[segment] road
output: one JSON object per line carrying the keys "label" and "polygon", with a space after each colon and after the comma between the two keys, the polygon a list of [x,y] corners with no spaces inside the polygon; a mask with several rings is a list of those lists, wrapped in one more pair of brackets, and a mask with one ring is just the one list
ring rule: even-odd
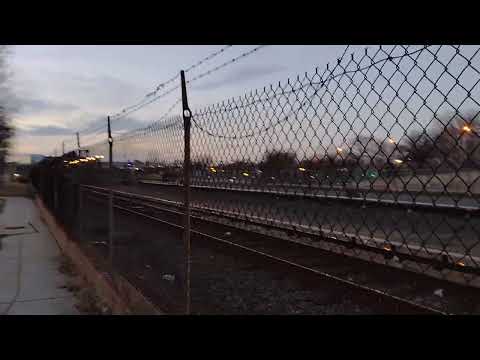
{"label": "road", "polygon": [[[353,201],[346,202],[334,197],[312,198],[296,196],[283,196],[273,193],[246,191],[226,191],[217,189],[194,187],[191,194],[192,206],[231,215],[235,217],[246,216],[251,220],[286,225],[294,224],[307,229],[320,230],[327,234],[338,236],[346,235],[353,236],[366,243],[385,244],[385,240],[396,245],[406,245],[406,251],[425,253],[427,249],[444,250],[458,259],[468,252],[476,257],[480,255],[480,220],[475,211],[458,211],[440,210],[432,206],[417,207],[399,206],[386,202],[370,201]],[[184,196],[182,187],[168,185],[138,184],[136,185],[119,185],[111,186],[117,190],[152,196],[157,198],[182,203]],[[471,258],[463,259],[471,264]]]}

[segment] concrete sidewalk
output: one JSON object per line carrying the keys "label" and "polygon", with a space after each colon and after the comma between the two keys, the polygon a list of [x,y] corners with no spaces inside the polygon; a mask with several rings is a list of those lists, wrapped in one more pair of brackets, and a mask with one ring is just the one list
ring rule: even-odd
{"label": "concrete sidewalk", "polygon": [[36,206],[30,199],[19,197],[1,197],[0,202],[4,202],[3,210],[0,215],[0,315],[70,315],[79,314],[74,305],[76,300],[73,295],[64,288],[69,278],[58,271],[61,257],[59,247],[40,218]]}

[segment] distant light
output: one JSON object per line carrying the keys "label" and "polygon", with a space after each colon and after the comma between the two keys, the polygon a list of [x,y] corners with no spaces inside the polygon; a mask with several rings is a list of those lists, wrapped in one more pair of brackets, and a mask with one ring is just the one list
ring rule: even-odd
{"label": "distant light", "polygon": [[397,164],[402,164],[403,162],[403,160],[398,159],[394,159],[393,162]]}
{"label": "distant light", "polygon": [[83,158],[79,160],[82,162],[88,162],[88,160]]}
{"label": "distant light", "polygon": [[62,161],[65,163],[68,163],[68,161],[66,160]]}
{"label": "distant light", "polygon": [[249,175],[249,173],[245,172],[243,172],[242,175],[248,177]]}
{"label": "distant light", "polygon": [[397,142],[392,138],[389,138],[388,141],[389,143],[394,144]]}
{"label": "distant light", "polygon": [[14,173],[13,175],[14,177],[18,177],[21,175],[17,173]]}
{"label": "distant light", "polygon": [[472,132],[472,128],[467,125],[466,125],[464,126],[463,126],[462,130],[468,133]]}
{"label": "distant light", "polygon": [[306,169],[302,167],[299,167],[298,170],[304,172],[306,171]]}
{"label": "distant light", "polygon": [[137,168],[139,167],[135,167],[135,171],[136,169],[137,171],[141,169]]}
{"label": "distant light", "polygon": [[466,264],[460,261],[458,261],[457,264],[458,265],[462,267],[466,266],[464,265]]}
{"label": "distant light", "polygon": [[391,247],[388,245],[386,245],[382,248],[387,251],[392,251]]}
{"label": "distant light", "polygon": [[214,173],[218,172],[217,171],[214,167],[210,167],[210,170]]}
{"label": "distant light", "polygon": [[342,148],[338,147],[337,148],[337,152],[341,152],[344,150]]}

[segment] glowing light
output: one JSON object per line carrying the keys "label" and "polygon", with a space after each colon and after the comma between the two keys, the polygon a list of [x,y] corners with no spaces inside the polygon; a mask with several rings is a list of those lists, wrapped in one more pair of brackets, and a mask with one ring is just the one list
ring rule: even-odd
{"label": "glowing light", "polygon": [[339,147],[337,147],[337,152],[341,153],[342,151],[343,153],[343,149]]}
{"label": "glowing light", "polygon": [[305,172],[307,170],[305,168],[301,167],[299,167],[298,170],[302,172]]}
{"label": "glowing light", "polygon": [[398,159],[394,159],[393,162],[397,164],[402,164],[403,162],[403,160]]}
{"label": "glowing light", "polygon": [[461,266],[462,267],[466,266],[464,265],[466,264],[460,261],[456,263],[458,264],[457,265]]}
{"label": "glowing light", "polygon": [[245,172],[243,172],[242,175],[246,177],[250,176],[249,175],[249,173]]}
{"label": "glowing light", "polygon": [[388,141],[389,143],[394,144],[396,143],[394,139],[393,138],[389,138]]}
{"label": "glowing light", "polygon": [[462,130],[465,132],[470,133],[472,132],[472,128],[467,125],[463,126]]}
{"label": "glowing light", "polygon": [[216,173],[217,171],[214,167],[210,167],[211,172]]}
{"label": "glowing light", "polygon": [[21,175],[17,173],[14,173],[13,175],[14,177],[18,177]]}
{"label": "glowing light", "polygon": [[382,248],[387,251],[392,251],[391,247],[388,245],[386,245]]}

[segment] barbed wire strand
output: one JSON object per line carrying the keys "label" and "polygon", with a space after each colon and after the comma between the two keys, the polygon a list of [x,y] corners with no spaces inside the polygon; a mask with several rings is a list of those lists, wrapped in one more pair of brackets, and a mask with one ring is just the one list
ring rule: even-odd
{"label": "barbed wire strand", "polygon": [[[139,102],[123,109],[119,112],[111,116],[116,119],[116,118],[128,111],[141,105],[147,101],[149,97],[155,96],[160,89],[164,88],[179,77],[178,72],[176,75],[156,86],[155,90],[145,95],[145,97]],[[186,73],[192,70],[222,53],[233,45],[227,45],[219,50],[208,55],[186,69],[185,72]]]}
{"label": "barbed wire strand", "polygon": [[254,53],[260,49],[269,46],[267,45],[260,45],[240,55],[225,62],[220,65],[213,68],[203,73],[198,75],[191,79],[185,82],[187,83],[187,84],[198,80],[212,73],[217,71],[238,60],[242,58],[244,58]]}
{"label": "barbed wire strand", "polygon": [[[252,54],[262,48],[268,45],[260,45],[255,48],[225,62],[220,65],[213,68],[195,77],[186,83],[190,83],[196,81],[221,69],[235,62],[242,58],[244,58]],[[139,104],[134,108],[116,117],[115,119],[119,119],[139,110],[144,107],[164,97],[180,87],[180,85],[178,85],[146,102]]]}

